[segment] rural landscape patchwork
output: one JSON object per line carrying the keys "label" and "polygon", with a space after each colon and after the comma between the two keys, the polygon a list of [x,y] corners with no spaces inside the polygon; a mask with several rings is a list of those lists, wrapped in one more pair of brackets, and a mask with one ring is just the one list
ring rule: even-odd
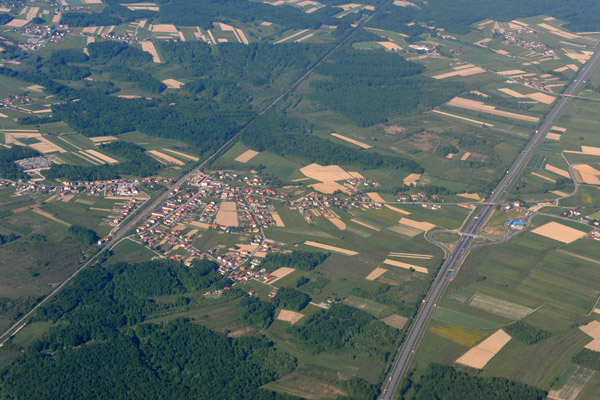
{"label": "rural landscape patchwork", "polygon": [[600,397],[600,2],[592,0],[363,0],[359,3],[327,0],[0,0],[0,399],[441,399],[520,399],[586,400]]}

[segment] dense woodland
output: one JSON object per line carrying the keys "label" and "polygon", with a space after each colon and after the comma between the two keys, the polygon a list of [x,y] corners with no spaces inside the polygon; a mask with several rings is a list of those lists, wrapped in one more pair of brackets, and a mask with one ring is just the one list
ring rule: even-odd
{"label": "dense woodland", "polygon": [[290,253],[269,253],[262,262],[261,267],[265,267],[269,273],[281,267],[288,267],[308,271],[312,270],[325,261],[328,257],[330,253],[313,252],[309,252],[294,250]]}
{"label": "dense woodland", "polygon": [[[161,325],[146,324],[138,325],[148,317],[185,303],[184,295],[188,290],[213,289],[228,283],[217,271],[217,265],[209,261],[197,261],[189,268],[170,261],[152,261],[138,264],[118,264],[110,266],[93,266],[76,277],[73,284],[62,291],[37,313],[34,320],[59,322],[44,337],[33,345],[11,366],[0,372],[0,397],[10,399],[37,399],[42,398],[87,399],[164,399],[168,398],[229,399],[264,399],[287,398],[259,390],[259,387],[294,369],[296,364],[294,358],[275,349],[272,342],[261,336],[233,339],[182,319]],[[153,298],[171,294],[175,300],[157,302]]]}
{"label": "dense woodland", "polygon": [[91,245],[97,242],[99,238],[96,232],[92,230],[85,227],[76,225],[69,226],[68,233],[72,239],[85,245]]}
{"label": "dense woodland", "polygon": [[310,84],[313,90],[312,97],[329,108],[339,112],[360,126],[368,126],[385,122],[392,116],[428,110],[445,102],[465,89],[462,84],[436,81],[426,77],[418,76],[426,69],[423,65],[407,61],[397,55],[383,50],[363,51],[348,47],[335,53],[328,60],[317,68],[316,73],[329,77],[329,79],[313,79]]}
{"label": "dense woodland", "polygon": [[303,309],[308,305],[311,300],[310,296],[300,291],[295,289],[282,287],[277,292],[272,302],[275,307],[295,311],[299,311]]}
{"label": "dense woodland", "polygon": [[520,321],[516,321],[515,323],[508,325],[503,329],[514,338],[523,342],[527,344],[534,344],[540,341],[548,338],[552,336],[552,333],[538,328],[530,324]]}
{"label": "dense woodland", "polygon": [[244,143],[258,151],[270,151],[281,156],[293,156],[302,158],[309,162],[314,162],[326,165],[334,164],[343,165],[354,165],[366,169],[386,168],[403,170],[413,172],[423,172],[423,168],[415,161],[398,156],[392,156],[382,155],[376,152],[360,150],[342,145],[335,144],[328,140],[322,139],[310,133],[310,128],[301,120],[285,116],[274,112],[270,112],[260,117],[244,131],[241,138]]}
{"label": "dense woodland", "polygon": [[28,179],[29,177],[14,161],[25,158],[40,156],[41,154],[34,150],[28,147],[17,146],[13,146],[9,149],[4,147],[0,147],[0,178],[15,180],[22,179]]}
{"label": "dense woodland", "polygon": [[600,371],[600,352],[595,351],[584,348],[579,352],[573,356],[573,362],[586,368],[588,368],[596,371]]}
{"label": "dense woodland", "polygon": [[464,372],[458,371],[451,367],[435,364],[430,364],[420,379],[418,384],[413,384],[410,378],[406,380],[404,385],[401,389],[401,393],[406,393],[409,388],[413,388],[413,394],[410,398],[416,400],[442,399],[447,400],[503,400],[508,399],[531,400],[543,400],[546,396],[546,392],[537,388],[503,378],[484,378],[470,375]]}

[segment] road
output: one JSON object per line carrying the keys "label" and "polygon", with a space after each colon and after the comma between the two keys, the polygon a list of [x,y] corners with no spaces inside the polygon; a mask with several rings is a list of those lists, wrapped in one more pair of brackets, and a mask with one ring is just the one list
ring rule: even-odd
{"label": "road", "polygon": [[[470,248],[474,238],[470,236],[461,236],[457,244],[440,269],[431,286],[429,291],[419,309],[387,379],[383,385],[381,399],[383,400],[394,399],[401,379],[408,367],[413,356],[416,351],[424,330],[435,309],[437,304],[447,285],[464,259]],[[542,123],[492,193],[486,203],[463,231],[469,234],[476,235],[493,212],[494,206],[519,174],[554,123],[580,89],[600,60],[600,48],[594,54],[573,82],[558,100],[557,104],[547,115]]]}
{"label": "road", "polygon": [[[299,85],[311,75],[313,71],[335,51],[347,41],[377,14],[381,8],[380,6],[372,15],[361,22],[344,37],[339,40],[331,49],[318,60],[300,77],[284,90],[256,116],[250,119],[236,134],[205,160],[189,172],[181,177],[166,190],[158,196],[144,203],[137,212],[124,222],[114,234],[111,240],[107,242],[86,262],[81,266],[71,275],[5,331],[0,334],[0,346],[2,346],[17,330],[21,328],[27,319],[44,304],[57,294],[61,290],[77,275],[84,269],[97,260],[104,250],[111,248],[118,242],[125,237],[128,232],[139,225],[150,213],[161,205],[167,200],[169,192],[174,188],[181,185],[199,172],[218,155],[240,137],[241,134],[259,117],[275,106]],[[386,0],[380,3],[382,4],[390,2]]]}

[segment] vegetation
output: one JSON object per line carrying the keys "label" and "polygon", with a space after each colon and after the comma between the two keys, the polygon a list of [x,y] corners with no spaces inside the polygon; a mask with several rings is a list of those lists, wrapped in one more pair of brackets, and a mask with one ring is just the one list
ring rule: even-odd
{"label": "vegetation", "polygon": [[573,356],[573,362],[586,368],[588,368],[596,371],[600,371],[600,353],[596,351],[590,350],[585,348]]}
{"label": "vegetation", "polygon": [[22,179],[28,179],[29,177],[14,161],[26,158],[40,156],[41,154],[34,150],[23,146],[13,146],[10,148],[0,147],[0,178],[15,180]]}
{"label": "vegetation", "polygon": [[371,384],[363,379],[356,377],[350,379],[343,382],[342,386],[351,394],[353,398],[357,399],[366,400],[375,400],[379,394],[380,391],[378,386]]}
{"label": "vegetation", "polygon": [[241,301],[237,308],[240,319],[252,325],[262,328],[266,328],[270,326],[273,321],[275,308],[272,304],[262,301],[255,297],[247,297]]}
{"label": "vegetation", "polygon": [[274,113],[269,113],[260,117],[242,133],[242,141],[257,151],[270,151],[281,156],[294,156],[302,158],[310,162],[315,162],[327,165],[333,164],[350,165],[356,165],[365,169],[372,169],[385,168],[400,169],[411,172],[423,172],[423,168],[416,162],[402,157],[387,156],[374,152],[367,152],[336,144],[311,134],[310,129],[299,120]]}
{"label": "vegetation", "polygon": [[303,309],[308,305],[311,300],[310,296],[306,295],[306,294],[295,289],[281,287],[273,299],[273,303],[275,307],[287,309],[294,311],[299,311]]}
{"label": "vegetation", "polygon": [[366,52],[348,48],[335,53],[329,62],[321,64],[316,72],[331,78],[326,80],[311,80],[312,97],[329,108],[339,112],[360,126],[369,126],[387,121],[390,116],[406,114],[430,109],[445,102],[463,90],[463,86],[460,84],[437,81],[429,78],[416,78],[425,69],[423,65],[411,62],[383,50]]}
{"label": "vegetation", "polygon": [[14,233],[9,233],[11,234],[5,235],[0,234],[0,245],[14,241],[18,239],[20,237]]}
{"label": "vegetation", "polygon": [[390,350],[395,351],[394,347],[398,340],[398,331],[377,320],[370,314],[343,304],[333,304],[329,310],[320,311],[309,318],[304,325],[292,329],[293,336],[306,348],[314,353],[320,353],[326,351],[336,350],[348,345],[372,357],[387,360],[390,355]]}
{"label": "vegetation", "polygon": [[79,242],[85,245],[91,245],[95,243],[99,238],[96,232],[90,229],[77,225],[73,225],[68,228],[68,233],[74,240]]}
{"label": "vegetation", "polygon": [[281,267],[286,267],[298,269],[305,271],[309,271],[312,270],[327,259],[329,255],[328,253],[314,252],[310,252],[293,250],[291,253],[271,253],[267,255],[261,265],[263,267],[269,272],[271,272]]}
{"label": "vegetation", "polygon": [[505,399],[538,400],[545,399],[546,391],[517,382],[502,378],[485,378],[474,376],[458,371],[451,367],[435,364],[430,364],[416,385],[408,382],[408,386],[412,385],[414,392],[412,399],[416,400],[443,399],[453,399],[474,400],[481,399],[498,400]]}
{"label": "vegetation", "polygon": [[540,341],[548,338],[552,336],[552,333],[538,328],[530,324],[520,321],[516,321],[516,322],[505,327],[505,331],[509,334],[514,338],[523,342],[527,344],[534,344]]}

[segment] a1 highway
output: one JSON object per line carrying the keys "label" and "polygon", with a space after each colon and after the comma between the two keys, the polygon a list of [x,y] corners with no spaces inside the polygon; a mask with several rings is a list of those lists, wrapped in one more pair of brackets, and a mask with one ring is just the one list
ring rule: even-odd
{"label": "a1 highway", "polygon": [[[456,246],[443,264],[433,282],[429,291],[414,320],[387,379],[384,384],[380,400],[394,399],[401,379],[407,369],[418,346],[419,342],[440,298],[449,282],[461,264],[473,241],[473,237],[464,235],[459,240]],[[471,236],[478,233],[493,211],[494,205],[507,190],[529,160],[535,150],[544,139],[547,133],[559,116],[578,92],[591,73],[597,66],[600,59],[600,50],[597,50],[569,87],[559,99],[557,103],[544,120],[492,193],[486,203],[463,231]]]}

